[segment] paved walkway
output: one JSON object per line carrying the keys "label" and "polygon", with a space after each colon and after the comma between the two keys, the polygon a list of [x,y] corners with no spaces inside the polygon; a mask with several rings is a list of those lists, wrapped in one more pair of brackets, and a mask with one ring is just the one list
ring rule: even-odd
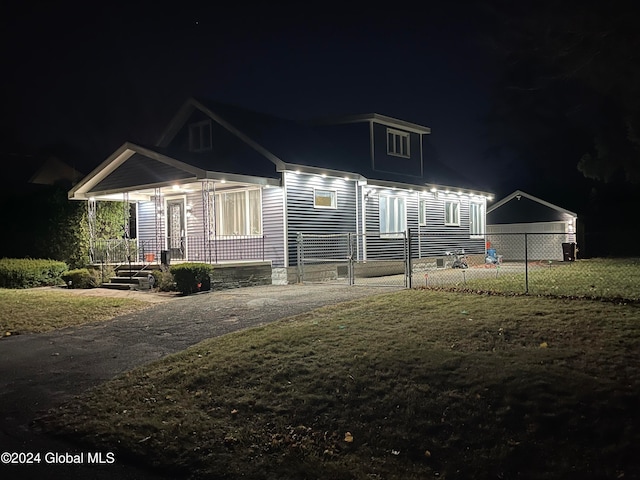
{"label": "paved walkway", "polygon": [[[156,304],[143,311],[118,317],[110,321],[68,328],[44,334],[11,336],[0,340],[0,452],[46,453],[87,452],[91,449],[77,447],[37,431],[32,425],[34,418],[81,393],[125,371],[184,349],[204,339],[263,324],[323,306],[399,289],[398,288],[292,285],[255,287],[180,297],[174,295],[98,290],[73,292],[82,295],[130,296],[152,301]],[[0,479],[85,479],[162,479],[160,474],[139,469],[116,458],[116,463],[109,465],[65,465],[44,463],[20,466],[0,464]]]}

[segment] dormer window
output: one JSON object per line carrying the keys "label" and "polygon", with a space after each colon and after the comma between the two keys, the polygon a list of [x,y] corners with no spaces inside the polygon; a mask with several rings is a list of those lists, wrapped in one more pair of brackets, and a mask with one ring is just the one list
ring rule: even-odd
{"label": "dormer window", "polygon": [[398,156],[406,158],[410,158],[410,135],[408,132],[404,132],[392,129],[387,129],[387,152],[389,155]]}
{"label": "dormer window", "polygon": [[192,152],[197,152],[210,151],[212,148],[211,121],[209,120],[205,120],[200,122],[194,123],[189,125],[189,150]]}

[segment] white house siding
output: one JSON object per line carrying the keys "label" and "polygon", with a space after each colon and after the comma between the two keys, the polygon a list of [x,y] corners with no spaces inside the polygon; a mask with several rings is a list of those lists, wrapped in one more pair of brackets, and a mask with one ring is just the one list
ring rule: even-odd
{"label": "white house siding", "polygon": [[[296,238],[298,233],[307,234],[343,234],[356,232],[356,181],[342,178],[330,177],[323,178],[319,175],[297,174],[290,172],[284,172],[284,179],[286,187],[287,204],[286,208],[287,214],[288,250],[289,266],[297,265],[297,249]],[[325,208],[314,208],[314,188],[335,190],[337,194],[337,208],[333,209]]]}
{"label": "white house siding", "polygon": [[[473,199],[467,195],[448,194],[440,192],[436,193],[429,192],[420,194],[420,198],[427,201],[426,225],[419,227],[420,237],[418,241],[414,241],[414,248],[418,249],[419,257],[435,257],[442,256],[448,251],[463,249],[469,254],[485,254],[485,238],[471,238],[470,231],[470,202],[479,202],[483,204],[486,212],[486,201],[482,198]],[[460,226],[445,225],[445,204],[447,200],[460,201]]]}
{"label": "white house siding", "polygon": [[273,267],[282,267],[285,265],[284,242],[284,214],[283,207],[284,197],[283,188],[279,187],[270,187],[262,190],[262,213],[264,241],[265,255],[265,260],[270,260]]}
{"label": "white house siding", "polygon": [[[471,238],[469,220],[469,205],[472,200],[468,195],[455,195],[451,196],[443,193],[419,192],[406,190],[374,188],[369,187],[369,193],[366,200],[366,229],[368,233],[367,237],[366,256],[367,260],[384,260],[402,258],[402,241],[391,238],[376,238],[380,228],[379,211],[379,196],[399,196],[405,199],[407,227],[412,233],[412,258],[441,257],[448,251],[463,249],[470,254],[485,254],[485,238]],[[446,199],[460,201],[460,226],[445,226],[445,219],[444,204]],[[426,212],[426,225],[419,226],[419,201],[424,199],[427,203]],[[484,199],[479,199],[475,200],[484,203]]]}
{"label": "white house siding", "polygon": [[137,234],[139,247],[146,253],[153,253],[157,256],[160,255],[160,250],[164,249],[164,223],[161,221],[161,230],[159,236],[160,245],[156,245],[156,210],[153,198],[151,201],[139,202],[137,204],[138,229]]}

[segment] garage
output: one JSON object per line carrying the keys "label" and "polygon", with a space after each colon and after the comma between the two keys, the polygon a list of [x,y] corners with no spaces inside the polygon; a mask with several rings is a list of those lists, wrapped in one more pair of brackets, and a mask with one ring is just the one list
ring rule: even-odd
{"label": "garage", "polygon": [[[526,259],[530,261],[574,261],[577,248],[575,244],[576,240],[577,214],[527,193],[517,190],[498,202],[487,210],[487,237],[488,247],[494,248],[504,261],[522,261]],[[527,246],[525,256],[525,241]]]}

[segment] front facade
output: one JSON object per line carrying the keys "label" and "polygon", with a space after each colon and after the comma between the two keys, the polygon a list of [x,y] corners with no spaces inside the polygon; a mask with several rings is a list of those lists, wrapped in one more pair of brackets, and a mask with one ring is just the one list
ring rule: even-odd
{"label": "front facade", "polygon": [[417,258],[443,256],[445,251],[462,248],[471,253],[484,254],[485,211],[489,194],[444,182],[424,181],[438,170],[423,158],[424,139],[431,131],[426,127],[376,114],[345,117],[308,126],[217,103],[190,99],[177,114],[154,147],[126,143],[72,189],[68,195],[72,199],[87,201],[91,220],[98,200],[124,201],[131,204],[133,221],[124,228],[123,237],[134,246],[136,260],[150,262],[200,261],[218,264],[254,261],[269,262],[274,269],[287,269],[298,265],[298,243],[301,235],[324,235],[352,233],[357,237],[357,261],[368,262],[392,258],[397,238],[410,230],[416,237],[411,254]]}

